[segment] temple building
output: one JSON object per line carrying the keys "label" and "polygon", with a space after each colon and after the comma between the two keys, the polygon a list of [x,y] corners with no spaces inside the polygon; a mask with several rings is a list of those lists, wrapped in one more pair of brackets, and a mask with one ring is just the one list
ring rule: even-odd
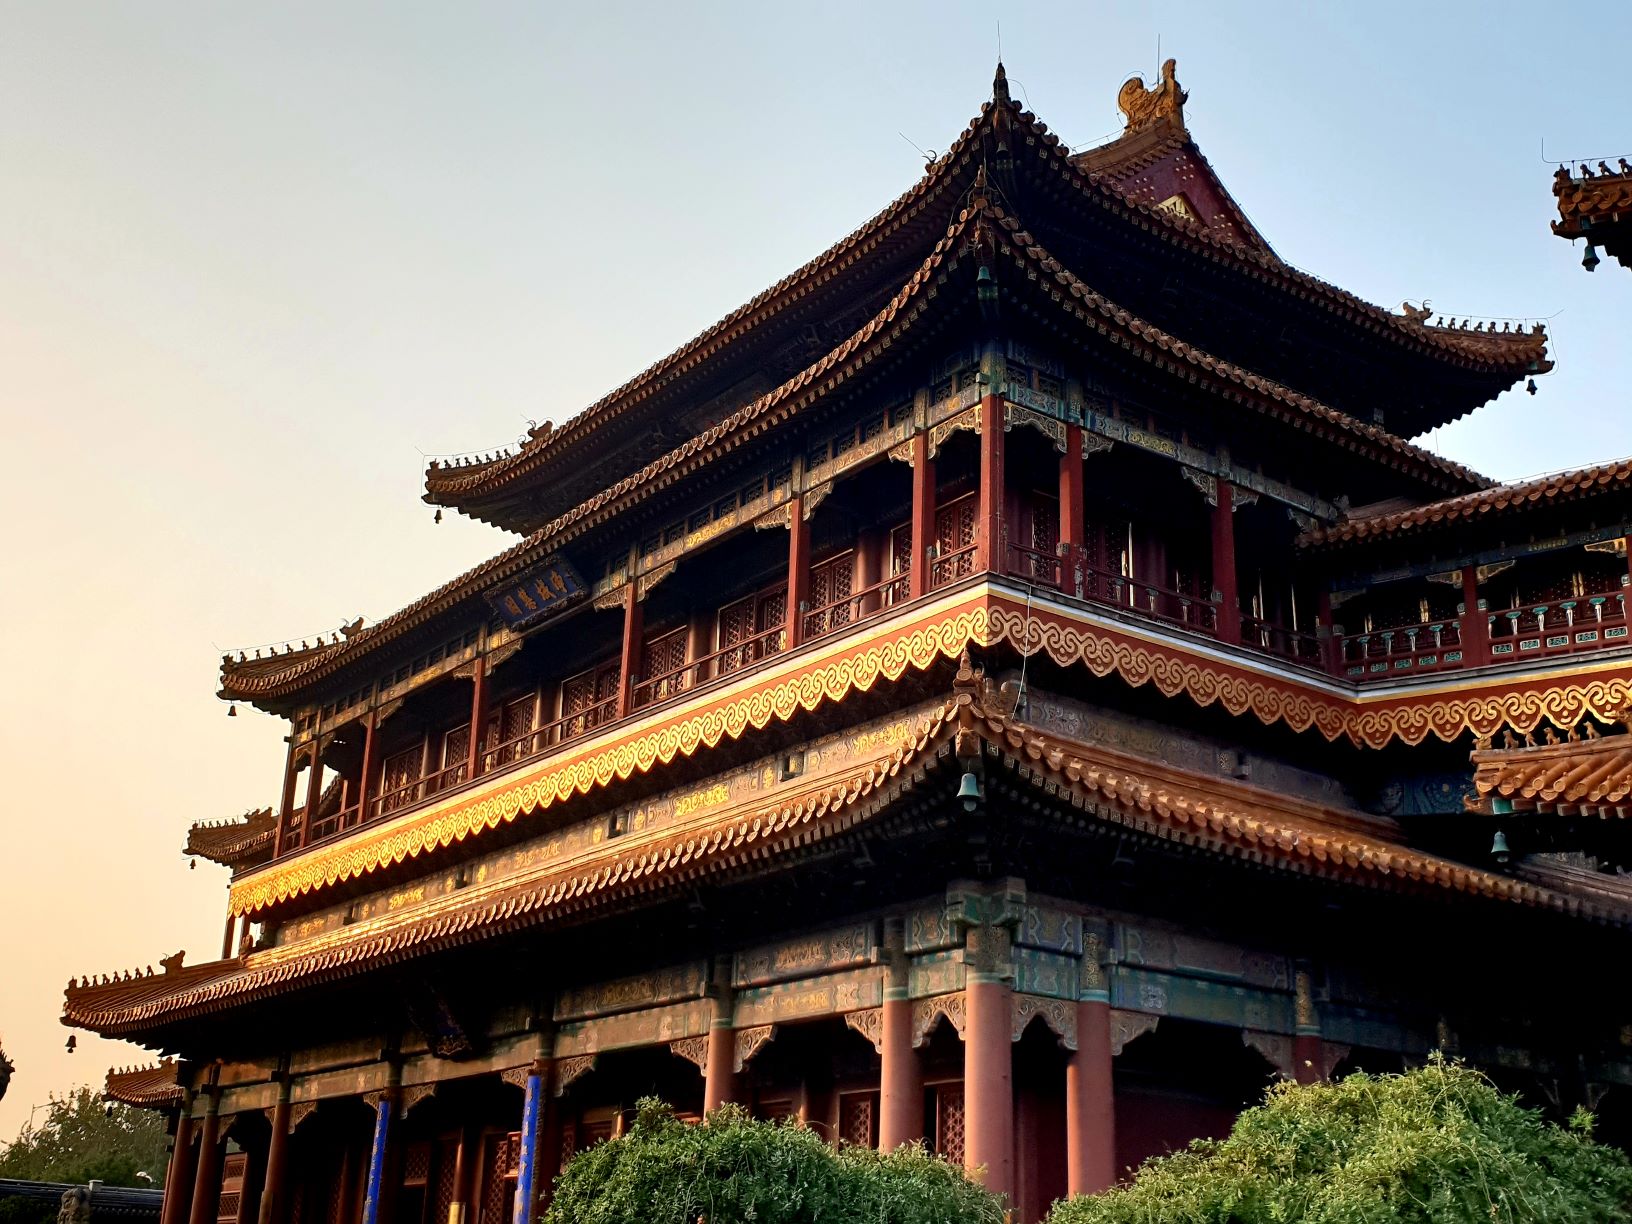
{"label": "temple building", "polygon": [[1552,223],[1553,233],[1568,240],[1586,239],[1582,265],[1588,271],[1594,271],[1600,262],[1599,247],[1625,267],[1632,267],[1632,165],[1621,157],[1614,169],[1600,159],[1596,173],[1587,163],[1580,163],[1578,174],[1561,165],[1554,175],[1554,192],[1560,219]]}
{"label": "temple building", "polygon": [[1504,486],[1408,442],[1552,368],[1542,327],[1445,322],[1371,305],[1282,262],[1192,140],[1171,60],[1156,86],[1124,85],[1122,136],[1078,154],[1012,99],[1000,66],[990,100],[918,182],[854,233],[595,404],[483,460],[429,466],[424,500],[516,534],[507,550],[384,620],[284,650],[223,659],[221,696],[288,721],[288,755],[244,817],[192,829],[186,848],[232,870],[221,959],[71,981],[65,1023],[150,1047],[167,1061],[109,1077],[108,1092],[175,1119],[164,1224],[528,1224],[564,1159],[621,1129],[643,1095],[696,1119],[724,1101],[858,1145],[923,1140],[1008,1196],[1018,1221],[1037,1221],[1056,1197],[1108,1187],[1144,1157],[1226,1129],[1271,1081],[1398,1069],[1448,1049],[1555,1113],[1590,1105],[1612,1142],[1632,1134],[1632,1015],[1604,974],[1628,952],[1632,666],[1627,611],[1632,462]]}

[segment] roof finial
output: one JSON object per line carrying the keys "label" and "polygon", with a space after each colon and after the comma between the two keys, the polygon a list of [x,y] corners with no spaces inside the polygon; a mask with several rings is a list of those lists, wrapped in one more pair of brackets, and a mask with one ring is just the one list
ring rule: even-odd
{"label": "roof finial", "polygon": [[1157,85],[1147,90],[1142,76],[1134,76],[1124,83],[1118,94],[1118,106],[1126,117],[1125,135],[1167,119],[1182,130],[1184,125],[1182,108],[1189,95],[1179,87],[1176,78],[1176,60],[1170,57],[1162,64],[1161,79]]}
{"label": "roof finial", "polygon": [[999,58],[996,69],[993,85],[993,101],[1006,107],[1011,101],[1006,74],[1003,64]]}

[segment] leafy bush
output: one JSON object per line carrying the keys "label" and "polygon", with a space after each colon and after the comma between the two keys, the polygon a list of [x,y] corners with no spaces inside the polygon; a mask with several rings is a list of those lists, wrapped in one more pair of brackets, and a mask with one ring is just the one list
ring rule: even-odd
{"label": "leafy bush", "polygon": [[[83,1184],[94,1179],[116,1186],[161,1187],[167,1163],[167,1137],[164,1119],[158,1113],[117,1104],[108,1107],[92,1088],[81,1086],[64,1095],[50,1097],[41,1123],[26,1122],[15,1141],[0,1148],[0,1178]],[[33,1200],[0,1199],[0,1224],[30,1224],[57,1219],[56,1205]]]}
{"label": "leafy bush", "polygon": [[914,1146],[887,1155],[848,1145],[836,1151],[814,1132],[790,1123],[753,1122],[739,1107],[726,1106],[711,1114],[706,1127],[679,1122],[660,1100],[641,1100],[632,1126],[623,1137],[597,1145],[574,1158],[560,1178],[544,1224],[695,1224],[701,1216],[714,1224],[1000,1224],[1003,1215],[996,1198],[964,1178],[962,1170]]}
{"label": "leafy bush", "polygon": [[1632,1221],[1632,1166],[1620,1151],[1591,1142],[1590,1117],[1580,1116],[1565,1130],[1500,1093],[1478,1072],[1437,1058],[1424,1068],[1380,1078],[1358,1073],[1333,1084],[1277,1085],[1263,1105],[1244,1112],[1226,1140],[1196,1142],[1186,1151],[1149,1161],[1126,1187],[1057,1204],[1047,1224],[1365,1224],[1608,1224]]}

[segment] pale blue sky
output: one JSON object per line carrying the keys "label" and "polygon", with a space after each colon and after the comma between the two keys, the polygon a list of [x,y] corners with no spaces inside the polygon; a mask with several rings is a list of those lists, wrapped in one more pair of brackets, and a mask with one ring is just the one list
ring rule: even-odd
{"label": "pale blue sky", "polygon": [[923,167],[914,145],[943,151],[989,94],[1000,12],[1004,56],[1016,93],[1074,146],[1117,132],[1116,89],[1127,76],[1176,55],[1192,131],[1227,185],[1284,258],[1383,305],[1425,297],[1456,315],[1550,317],[1559,367],[1534,398],[1512,394],[1429,441],[1481,470],[1506,478],[1630,452],[1632,273],[1608,262],[1590,277],[1549,230],[1551,156],[1632,156],[1632,115],[1619,62],[1632,39],[1632,8],[1621,4],[1061,4],[673,5],[0,3],[0,416],[9,470],[0,490],[5,542],[0,721],[7,879],[0,895],[0,1038],[21,1067],[0,1117],[7,1138],[35,1100],[130,1056],[87,1040],[69,1061],[55,1016],[68,975],[152,962],[185,943],[195,960],[218,952],[224,874],[208,865],[191,874],[177,852],[187,824],[271,802],[281,761],[278,726],[257,714],[228,721],[213,695],[219,651],[379,617],[503,545],[501,535],[418,504],[423,457],[513,442],[530,420],[567,417],[830,244],[911,184]]}

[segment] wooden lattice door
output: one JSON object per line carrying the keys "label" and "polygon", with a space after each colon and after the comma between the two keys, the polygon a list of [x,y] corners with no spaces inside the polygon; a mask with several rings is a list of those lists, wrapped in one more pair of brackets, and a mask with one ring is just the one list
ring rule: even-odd
{"label": "wooden lattice door", "polygon": [[419,783],[423,775],[424,765],[424,744],[416,745],[387,757],[383,763],[380,807],[382,812],[390,812],[409,805],[419,798]]}
{"label": "wooden lattice door", "polygon": [[910,595],[910,576],[913,564],[913,545],[912,528],[910,522],[891,529],[889,540],[888,575],[893,580],[885,590],[883,603],[887,606],[907,599]]}
{"label": "wooden lattice door", "polygon": [[778,631],[786,624],[787,592],[785,585],[738,601],[722,609],[719,614],[717,674],[725,674],[749,665],[761,658],[776,654],[783,648],[786,633]]}
{"label": "wooden lattice door", "polygon": [[956,1165],[963,1165],[965,1157],[965,1096],[963,1083],[958,1082],[936,1085],[933,1090],[934,1102],[934,1150]]}
{"label": "wooden lattice door", "polygon": [[644,688],[643,696],[646,701],[658,701],[683,691],[688,685],[689,673],[685,671],[687,648],[688,630],[682,628],[648,640],[643,647],[640,674]]}
{"label": "wooden lattice door", "polygon": [[814,566],[811,571],[808,602],[811,610],[805,619],[804,633],[807,638],[813,638],[832,631],[851,622],[855,610],[850,598],[854,590],[855,552],[847,552]]}
{"label": "wooden lattice door", "polygon": [[225,1156],[222,1167],[221,1182],[216,1215],[217,1224],[241,1224],[244,1214],[247,1187],[248,1157],[246,1153],[232,1153]]}
{"label": "wooden lattice door", "polygon": [[478,1224],[509,1224],[513,1217],[521,1135],[518,1131],[507,1134],[489,1134],[484,1138],[482,1167],[483,1181],[480,1198],[480,1216]]}
{"label": "wooden lattice door", "polygon": [[973,574],[975,561],[974,552],[978,503],[976,496],[971,494],[940,508],[936,517],[936,561],[932,571],[933,585],[938,586]]}
{"label": "wooden lattice door", "polygon": [[878,1143],[878,1119],[879,1093],[870,1091],[841,1093],[839,1101],[838,1131],[841,1142],[857,1146],[876,1148]]}

